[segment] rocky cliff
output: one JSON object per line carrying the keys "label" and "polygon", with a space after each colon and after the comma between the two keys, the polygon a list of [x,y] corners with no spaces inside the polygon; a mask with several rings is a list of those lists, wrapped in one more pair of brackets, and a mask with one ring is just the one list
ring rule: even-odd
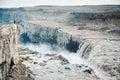
{"label": "rocky cliff", "polygon": [[0,28],[0,79],[6,80],[6,78],[8,74],[10,71],[10,70],[13,66],[13,65],[17,64],[19,60],[19,56],[17,51],[17,47],[20,31],[19,33],[19,29],[17,25],[5,25],[1,27]]}
{"label": "rocky cliff", "polygon": [[31,77],[27,75],[29,74],[28,70],[26,70],[26,68],[19,60],[19,56],[17,47],[18,45],[18,41],[20,33],[20,26],[13,24],[7,24],[9,25],[4,25],[0,27],[0,80],[22,80],[22,79],[26,80],[30,80],[33,78],[29,78]]}

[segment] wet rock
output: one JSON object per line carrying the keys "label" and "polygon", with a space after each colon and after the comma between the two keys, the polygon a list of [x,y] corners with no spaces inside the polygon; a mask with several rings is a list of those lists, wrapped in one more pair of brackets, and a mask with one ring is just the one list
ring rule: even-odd
{"label": "wet rock", "polygon": [[55,73],[53,71],[49,71],[51,73]]}
{"label": "wet rock", "polygon": [[61,55],[58,56],[61,61],[61,64],[64,65],[69,64],[69,61]]}
{"label": "wet rock", "polygon": [[40,63],[39,65],[42,67],[46,66],[48,64],[44,63]]}
{"label": "wet rock", "polygon": [[34,60],[28,56],[26,57],[19,57],[23,60]]}
{"label": "wet rock", "polygon": [[88,67],[84,64],[80,64],[82,65],[75,65],[78,67],[82,67],[80,68],[86,67]]}
{"label": "wet rock", "polygon": [[36,62],[34,62],[34,64],[39,64]]}
{"label": "wet rock", "polygon": [[28,48],[25,48],[20,46],[19,48],[18,46],[18,51],[20,55],[31,54],[32,54],[33,51]]}
{"label": "wet rock", "polygon": [[46,63],[48,62],[44,60],[43,62]]}
{"label": "wet rock", "polygon": [[70,67],[65,67],[65,70],[71,70]]}
{"label": "wet rock", "polygon": [[83,71],[86,73],[86,72],[90,74],[91,74],[93,70],[91,69],[87,69]]}
{"label": "wet rock", "polygon": [[76,67],[81,68],[83,66],[79,65],[76,65]]}
{"label": "wet rock", "polygon": [[40,52],[33,51],[32,54],[38,54]]}
{"label": "wet rock", "polygon": [[49,69],[49,67],[46,67],[46,69]]}
{"label": "wet rock", "polygon": [[60,60],[64,60],[65,58],[61,55],[58,56]]}
{"label": "wet rock", "polygon": [[62,60],[61,63],[63,65],[69,64],[69,61],[67,60]]}
{"label": "wet rock", "polygon": [[46,54],[46,56],[54,57],[56,54]]}
{"label": "wet rock", "polygon": [[59,70],[57,71],[62,74],[63,72]]}
{"label": "wet rock", "polygon": [[50,58],[47,60],[55,60],[55,58]]}

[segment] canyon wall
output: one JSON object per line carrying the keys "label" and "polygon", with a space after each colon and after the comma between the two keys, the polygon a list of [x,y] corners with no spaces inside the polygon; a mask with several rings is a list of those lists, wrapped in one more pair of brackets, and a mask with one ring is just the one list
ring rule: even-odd
{"label": "canyon wall", "polygon": [[17,50],[17,46],[20,32],[19,29],[20,28],[16,25],[4,25],[0,27],[0,79],[5,80],[6,80],[6,78],[10,71],[11,68],[12,70],[13,65],[17,64],[19,60],[19,56]]}
{"label": "canyon wall", "polygon": [[33,80],[33,77],[31,71],[28,69],[27,69],[25,65],[23,65],[19,56],[18,46],[18,42],[20,34],[20,27],[22,26],[15,24],[7,24],[0,27],[0,80]]}
{"label": "canyon wall", "polygon": [[[66,48],[72,52],[76,52],[78,48],[80,42],[79,40],[77,41],[75,40],[80,39],[79,36],[73,36],[73,34],[69,34],[67,30],[67,32],[62,30],[61,27],[62,26],[58,24],[58,25],[50,23],[52,25],[47,24],[47,26],[45,22],[45,25],[43,21],[42,23],[44,24],[36,24],[36,22],[29,22],[27,26],[23,28],[21,28],[22,33],[21,31],[20,42],[23,43],[28,43],[26,42],[30,43],[28,42],[35,43],[44,43],[48,44],[47,43],[52,45],[56,45]],[[76,46],[74,49],[71,47],[68,46]],[[72,43],[74,44],[71,44]],[[72,49],[74,50],[71,50]]]}

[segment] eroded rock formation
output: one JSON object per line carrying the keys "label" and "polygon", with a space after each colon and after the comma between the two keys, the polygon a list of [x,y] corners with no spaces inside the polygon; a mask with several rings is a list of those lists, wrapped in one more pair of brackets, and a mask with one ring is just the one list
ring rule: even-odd
{"label": "eroded rock formation", "polygon": [[19,32],[19,27],[16,25],[2,25],[4,26],[0,27],[0,79],[5,80],[6,80],[6,78],[8,74],[10,71],[10,70],[13,66],[13,65],[17,64],[19,60],[19,56],[17,50],[17,45],[19,37],[20,31]]}

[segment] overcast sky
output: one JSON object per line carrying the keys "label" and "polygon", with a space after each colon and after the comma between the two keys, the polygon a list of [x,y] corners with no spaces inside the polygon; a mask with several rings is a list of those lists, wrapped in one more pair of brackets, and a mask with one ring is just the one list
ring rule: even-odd
{"label": "overcast sky", "polygon": [[120,6],[120,0],[0,0],[0,7],[9,7],[7,8],[12,7],[16,7],[29,6],[44,5],[58,5],[62,6],[69,5],[98,5],[113,4],[119,4]]}

